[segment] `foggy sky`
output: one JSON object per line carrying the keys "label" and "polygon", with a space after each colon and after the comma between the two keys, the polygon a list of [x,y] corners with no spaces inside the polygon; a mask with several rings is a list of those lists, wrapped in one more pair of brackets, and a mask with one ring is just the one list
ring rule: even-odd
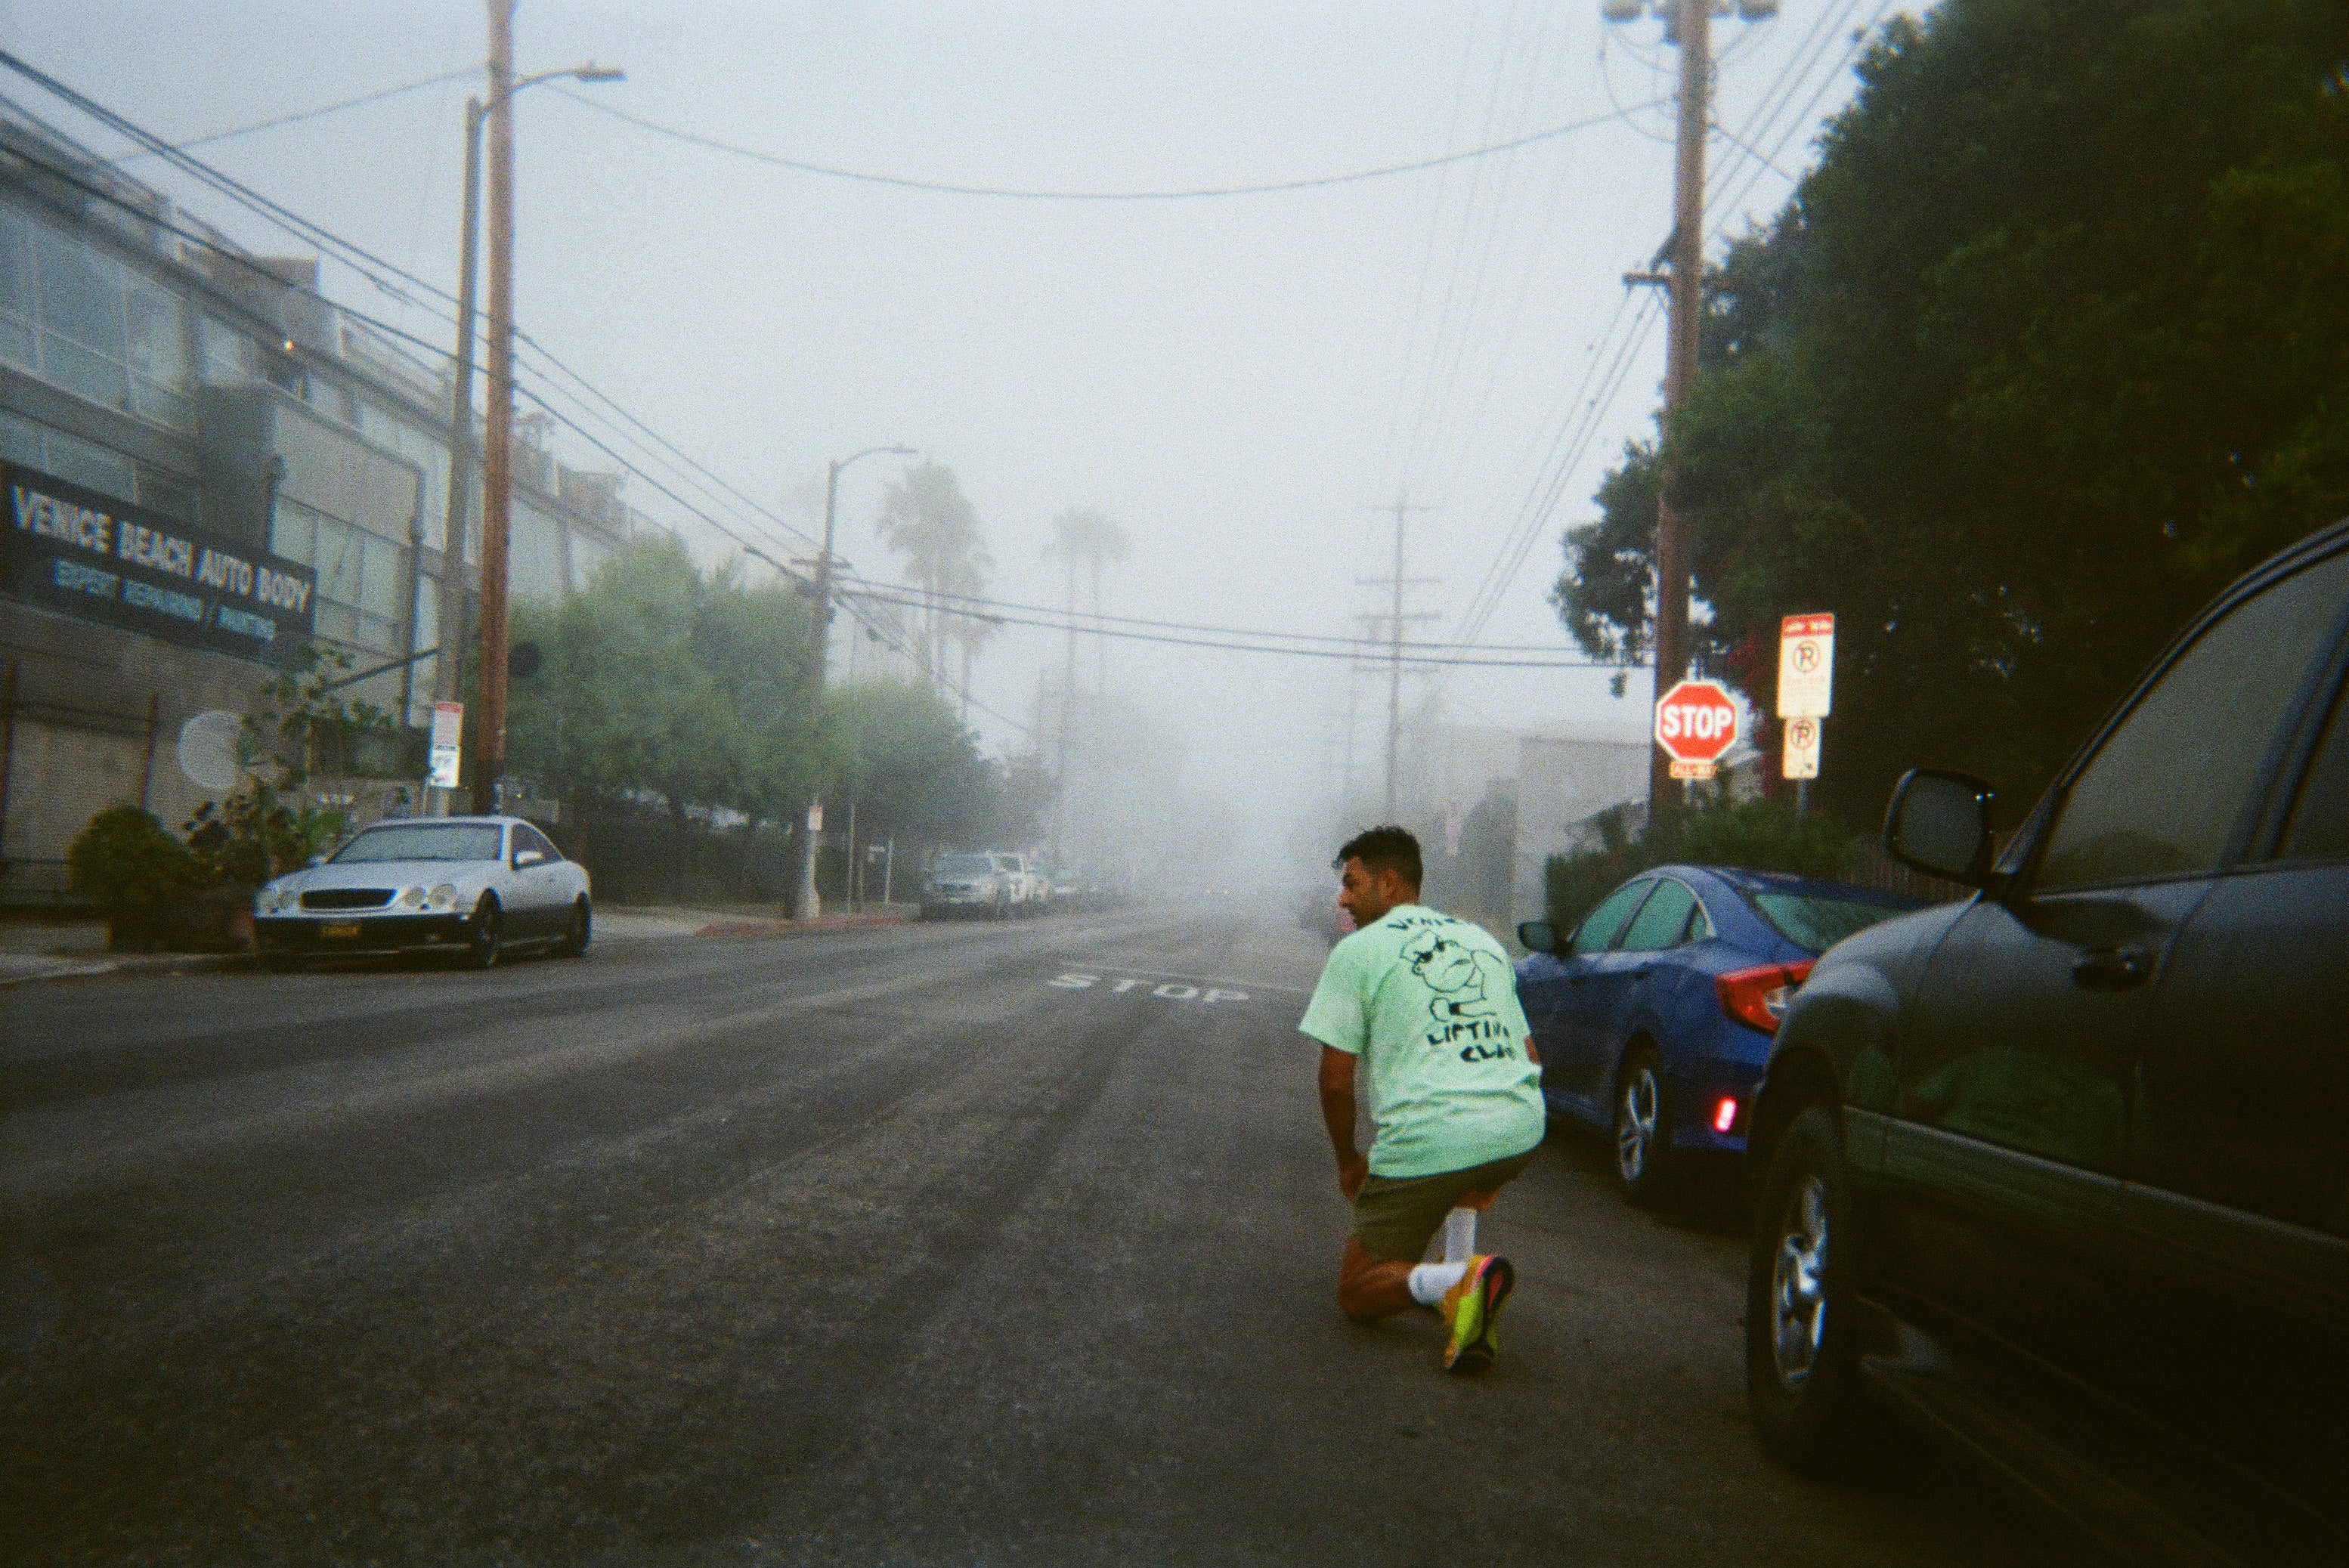
{"label": "foggy sky", "polygon": [[[1077,503],[1110,511],[1136,545],[1107,583],[1111,610],[1319,633],[1353,630],[1380,595],[1354,580],[1388,571],[1391,525],[1369,508],[1403,493],[1441,509],[1413,518],[1408,573],[1444,579],[1408,606],[1444,614],[1414,634],[1447,640],[1535,484],[1593,343],[1669,228],[1668,108],[1470,164],[1302,193],[1163,203],[1025,202],[919,193],[793,174],[660,139],[567,102],[548,86],[518,99],[518,319],[576,369],[747,493],[802,521],[831,457],[899,441],[954,468],[983,523],[999,598],[1059,603],[1063,573],[1041,555],[1054,513]],[[574,88],[649,119],[823,164],[995,187],[1148,189],[1276,181],[1423,159],[1670,96],[1671,58],[1654,23],[1607,28],[1591,0],[1558,5],[523,5],[515,43],[523,71],[595,60],[626,67],[626,83]],[[472,0],[143,5],[16,0],[0,7],[5,46],[168,137],[197,137],[479,62],[483,8]],[[204,149],[200,155],[298,211],[444,286],[455,285],[464,80]],[[1272,842],[1307,794],[1333,783],[1345,665],[1112,644],[1111,685],[1163,708],[1187,739],[1186,785],[1227,795]],[[1484,636],[1571,650],[1544,597],[1603,468],[1651,425],[1664,346],[1658,325]],[[1457,671],[1443,684],[1445,707],[1461,721],[1555,730],[1643,732],[1645,675],[1618,701],[1599,672]],[[1721,124],[1743,127],[1822,14],[1802,0],[1769,25],[1719,22]],[[977,695],[1021,719],[1059,634],[1009,627],[980,661]],[[891,459],[869,459],[843,480],[842,551],[871,576],[898,575],[870,528]],[[1808,123],[1714,229],[1774,211],[1813,154]],[[439,340],[449,329],[331,265],[326,287],[339,301]],[[264,253],[298,249],[221,198],[190,193],[188,209]],[[1375,758],[1384,686],[1365,689],[1358,758]],[[12,79],[7,93],[79,136],[89,130]],[[1878,9],[1837,0],[1838,35]],[[990,748],[1015,748],[1016,731],[980,717]],[[628,498],[660,518],[675,509],[633,483]],[[556,442],[574,467],[609,467],[583,446]],[[1840,71],[1807,121],[1848,98]],[[129,171],[182,193],[150,159]],[[1844,55],[1839,36],[1795,102]]]}

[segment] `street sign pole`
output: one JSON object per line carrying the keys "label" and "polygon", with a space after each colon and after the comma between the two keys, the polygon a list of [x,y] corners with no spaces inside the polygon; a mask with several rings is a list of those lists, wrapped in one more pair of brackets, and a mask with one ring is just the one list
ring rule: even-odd
{"label": "street sign pole", "polygon": [[1782,777],[1795,783],[1797,814],[1807,813],[1810,781],[1817,776],[1821,748],[1821,722],[1831,711],[1835,617],[1830,613],[1783,616],[1776,713],[1784,727]]}

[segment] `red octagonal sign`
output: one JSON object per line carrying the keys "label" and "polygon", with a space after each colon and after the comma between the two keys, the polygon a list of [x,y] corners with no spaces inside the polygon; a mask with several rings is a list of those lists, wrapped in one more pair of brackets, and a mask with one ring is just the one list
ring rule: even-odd
{"label": "red octagonal sign", "polygon": [[1734,699],[1719,682],[1708,680],[1682,680],[1668,690],[1657,706],[1654,732],[1657,744],[1677,762],[1713,763],[1735,743],[1739,734],[1740,710]]}

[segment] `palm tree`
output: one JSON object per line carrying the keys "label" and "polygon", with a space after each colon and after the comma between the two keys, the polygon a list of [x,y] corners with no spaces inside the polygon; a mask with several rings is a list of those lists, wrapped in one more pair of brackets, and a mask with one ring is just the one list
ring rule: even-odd
{"label": "palm tree", "polygon": [[[1074,570],[1080,562],[1089,568],[1094,613],[1097,618],[1102,610],[1102,580],[1106,562],[1125,559],[1131,543],[1120,526],[1105,511],[1092,508],[1069,508],[1054,521],[1058,549],[1070,559],[1071,573],[1070,613],[1075,613]],[[1106,638],[1097,634],[1097,689],[1106,688]],[[1073,684],[1073,658],[1069,674]]]}
{"label": "palm tree", "polygon": [[976,593],[984,584],[984,568],[991,564],[981,542],[975,513],[947,466],[927,461],[908,468],[903,479],[886,491],[876,528],[885,546],[904,558],[907,573],[925,596],[926,620],[922,645],[923,675],[934,682],[943,680],[946,633],[943,593]]}

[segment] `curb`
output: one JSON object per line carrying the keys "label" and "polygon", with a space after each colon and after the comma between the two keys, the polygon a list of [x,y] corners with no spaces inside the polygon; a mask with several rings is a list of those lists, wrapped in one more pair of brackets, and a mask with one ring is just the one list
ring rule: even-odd
{"label": "curb", "polygon": [[703,926],[693,934],[701,938],[720,937],[780,936],[808,934],[908,923],[907,915],[894,913],[883,914],[852,915],[823,917],[810,921],[745,919],[717,922]]}
{"label": "curb", "polygon": [[184,954],[96,960],[84,965],[60,961],[60,966],[44,972],[0,977],[0,989],[47,982],[147,975],[182,975],[250,969],[256,964],[251,954]]}

